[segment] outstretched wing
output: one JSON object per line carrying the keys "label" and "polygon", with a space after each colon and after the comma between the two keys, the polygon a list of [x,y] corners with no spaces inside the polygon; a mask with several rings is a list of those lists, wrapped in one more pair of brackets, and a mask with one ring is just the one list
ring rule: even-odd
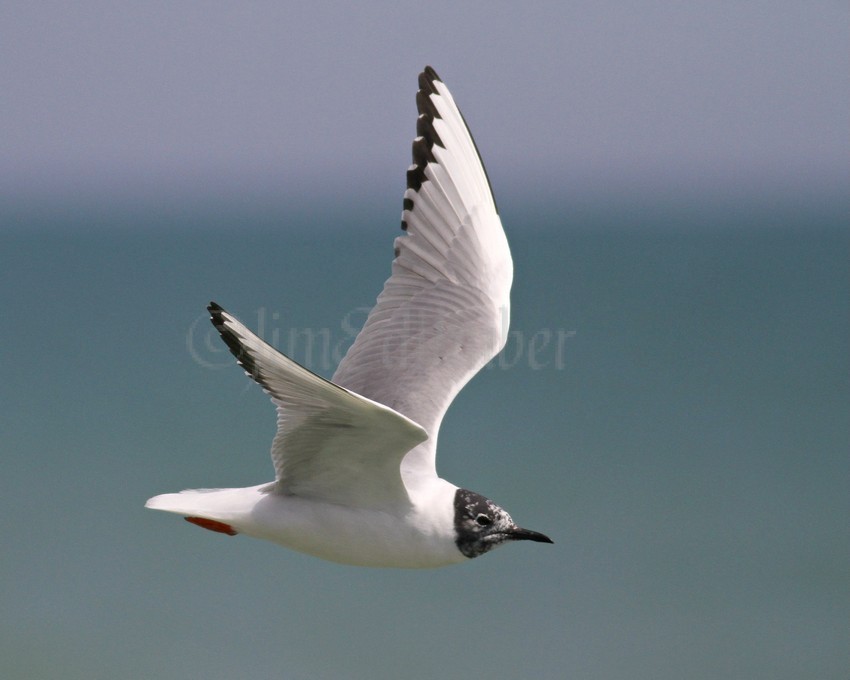
{"label": "outstretched wing", "polygon": [[276,473],[276,488],[279,492],[356,507],[383,508],[409,499],[400,475],[400,461],[409,450],[428,438],[426,432],[410,419],[389,408],[325,380],[290,359],[266,343],[218,305],[212,302],[208,307],[212,322],[239,363],[267,392],[276,406],[278,427],[271,453]]}
{"label": "outstretched wing", "polygon": [[430,437],[406,456],[401,467],[408,484],[418,475],[435,476],[436,439],[443,415],[459,390],[504,346],[509,326],[509,296],[512,279],[512,260],[485,169],[468,128],[449,91],[433,69],[428,66],[419,76],[417,136],[413,143],[413,165],[408,169],[401,224],[407,234],[396,239],[392,273],[358,336],[337,369],[333,381],[409,417],[423,427]]}

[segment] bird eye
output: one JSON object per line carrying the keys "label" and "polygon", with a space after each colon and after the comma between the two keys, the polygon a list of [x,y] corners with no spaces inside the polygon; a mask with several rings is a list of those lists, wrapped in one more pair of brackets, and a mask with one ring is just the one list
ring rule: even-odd
{"label": "bird eye", "polygon": [[475,520],[479,526],[489,526],[492,522],[491,518],[484,514],[479,514]]}

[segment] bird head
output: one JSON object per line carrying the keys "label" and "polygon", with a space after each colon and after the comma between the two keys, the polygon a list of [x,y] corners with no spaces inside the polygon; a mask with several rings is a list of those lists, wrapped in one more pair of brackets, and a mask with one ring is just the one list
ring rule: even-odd
{"label": "bird head", "polygon": [[516,525],[509,514],[491,500],[477,493],[459,488],[455,493],[454,513],[455,542],[462,554],[469,558],[473,558],[485,553],[502,544],[510,541],[525,540],[548,543],[554,543],[551,539],[541,533],[522,528]]}

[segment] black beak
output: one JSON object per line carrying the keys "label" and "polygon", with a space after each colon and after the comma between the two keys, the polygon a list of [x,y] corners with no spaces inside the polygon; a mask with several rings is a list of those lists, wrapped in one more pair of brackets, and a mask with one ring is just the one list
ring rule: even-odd
{"label": "black beak", "polygon": [[544,534],[537,532],[517,527],[515,527],[508,532],[508,535],[511,540],[530,540],[532,541],[553,544],[552,540]]}

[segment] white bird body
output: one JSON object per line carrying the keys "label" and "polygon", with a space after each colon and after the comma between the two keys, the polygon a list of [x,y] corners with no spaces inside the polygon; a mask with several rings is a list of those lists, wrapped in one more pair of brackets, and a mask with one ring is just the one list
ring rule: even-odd
{"label": "white bird body", "polygon": [[247,488],[184,491],[150,498],[146,507],[184,515],[188,520],[212,531],[253,536],[331,561],[372,567],[435,567],[465,561],[509,540],[551,541],[547,536],[517,527],[507,513],[490,500],[438,478],[435,464],[437,435],[442,418],[458,391],[505,345],[509,325],[512,260],[487,177],[471,135],[446,86],[429,66],[419,77],[417,130],[401,222],[406,235],[396,239],[392,273],[363,327],[330,382],[318,376],[274,349],[214,302],[209,307],[212,322],[247,373],[262,386],[278,409],[278,429],[271,448],[276,481]]}
{"label": "white bird body", "polygon": [[270,492],[267,484],[244,488],[193,490],[157,496],[146,506],[191,517],[203,516],[234,528],[238,533],[273,542],[291,549],[333,562],[370,567],[431,568],[463,562],[468,560],[456,547],[453,532],[452,503],[457,487],[441,479],[435,479],[430,492],[421,493],[419,500],[404,508],[369,509],[344,506]]}

